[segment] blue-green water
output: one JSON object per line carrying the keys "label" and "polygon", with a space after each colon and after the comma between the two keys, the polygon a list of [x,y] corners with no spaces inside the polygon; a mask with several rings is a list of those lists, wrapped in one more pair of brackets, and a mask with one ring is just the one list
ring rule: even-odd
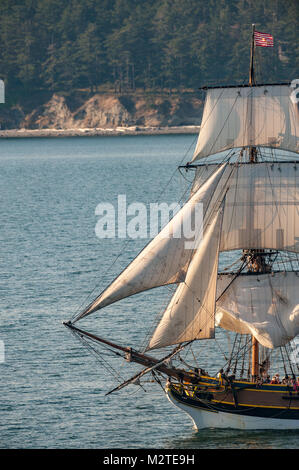
{"label": "blue-green water", "polygon": [[[96,215],[95,208],[101,201],[116,204],[118,194],[126,194],[128,204],[134,202],[177,201],[189,184],[175,169],[181,162],[190,160],[195,136],[143,136],[137,137],[42,139],[22,139],[2,140],[0,146],[1,203],[0,208],[1,232],[0,284],[1,322],[0,340],[5,344],[5,361],[0,364],[0,448],[297,448],[299,435],[295,432],[194,431],[190,419],[168,402],[159,386],[154,383],[145,383],[146,393],[134,385],[106,398],[105,393],[117,384],[114,377],[109,374],[105,363],[99,364],[94,356],[84,349],[62,325],[62,321],[70,319],[79,308],[100,292],[112,279],[143,247],[147,240],[100,239],[95,236]],[[157,289],[125,300],[89,317],[83,324],[106,337],[134,347],[139,347],[167,300],[164,289]],[[220,352],[208,346],[202,352],[202,358],[216,364]],[[127,364],[112,361],[112,365],[126,378],[136,370],[127,369]]]}

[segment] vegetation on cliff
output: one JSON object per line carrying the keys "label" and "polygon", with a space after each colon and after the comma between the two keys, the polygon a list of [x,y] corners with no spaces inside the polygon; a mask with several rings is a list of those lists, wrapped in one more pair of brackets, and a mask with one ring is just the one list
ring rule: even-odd
{"label": "vegetation on cliff", "polygon": [[84,0],[0,0],[0,76],[5,79],[7,92],[11,98],[24,92],[31,93],[35,90],[57,91],[89,88],[92,92],[105,86],[111,90],[121,91],[139,89],[196,89],[207,82],[238,83],[247,80],[251,23],[257,23],[257,29],[274,35],[274,48],[257,48],[257,72],[260,80],[273,81],[295,78],[299,57],[298,40],[299,4],[297,0]]}
{"label": "vegetation on cliff", "polygon": [[6,105],[0,109],[0,121],[2,126],[13,127],[51,101],[54,94],[62,95],[67,101],[71,114],[96,93],[115,93],[119,96],[140,93],[148,94],[183,92],[199,98],[198,87],[209,84],[238,84],[248,81],[251,23],[256,23],[256,29],[274,35],[274,48],[256,48],[256,64],[257,80],[267,82],[276,82],[297,78],[299,51],[297,39],[299,16],[299,0],[84,0],[0,0],[0,77],[6,81]]}

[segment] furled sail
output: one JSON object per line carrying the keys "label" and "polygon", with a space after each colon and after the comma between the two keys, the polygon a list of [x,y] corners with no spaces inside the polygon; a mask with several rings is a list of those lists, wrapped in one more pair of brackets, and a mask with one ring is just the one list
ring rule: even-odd
{"label": "furled sail", "polygon": [[[185,237],[183,226],[189,224],[196,219],[196,212],[202,203],[202,211],[203,219],[209,206],[211,199],[224,172],[227,165],[223,163],[191,197],[188,201],[182,208],[162,230],[140,253],[110,285],[102,293],[98,298],[94,301],[80,314],[76,317],[75,322],[97,310],[122,299],[142,291],[156,287],[169,284],[182,282],[185,278],[187,269],[193,254],[193,251],[188,244],[191,241]],[[203,228],[200,220],[197,228],[196,237],[201,238]],[[223,199],[222,192],[218,192],[219,197]]]}
{"label": "furled sail", "polygon": [[154,349],[195,339],[212,338],[214,337],[216,285],[217,280],[219,241],[223,211],[220,209],[211,223],[193,257],[188,269],[186,276],[185,281],[179,285],[166,310],[150,341],[147,349]]}
{"label": "furled sail", "polygon": [[[226,195],[222,228],[220,251],[243,249],[270,249],[299,252],[299,166],[290,162],[279,163],[273,162],[269,163],[259,162],[260,163],[242,164],[237,165],[230,179],[229,188]],[[196,191],[215,170],[218,166],[213,165],[201,166],[197,168],[192,191]],[[217,191],[220,192],[232,165],[228,164],[222,179],[217,187],[214,197],[218,197]]]}
{"label": "furled sail", "polygon": [[275,348],[286,344],[299,334],[299,275],[295,272],[281,272],[273,274],[256,274],[240,275],[233,281],[233,275],[219,275],[217,285],[217,297],[229,286],[217,302],[216,323],[222,328],[244,334],[252,334],[260,344],[268,348]]}
{"label": "furled sail", "polygon": [[250,146],[261,146],[279,148],[295,152],[299,152],[299,114],[298,105],[292,101],[291,96],[293,89],[287,85],[263,85],[265,86],[242,87],[212,88],[208,90],[203,115],[199,137],[193,157],[193,161],[227,149]]}

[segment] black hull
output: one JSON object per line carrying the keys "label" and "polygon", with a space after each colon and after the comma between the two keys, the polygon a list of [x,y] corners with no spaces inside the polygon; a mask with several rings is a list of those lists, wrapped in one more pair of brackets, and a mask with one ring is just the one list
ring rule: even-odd
{"label": "black hull", "polygon": [[189,396],[180,393],[173,388],[171,388],[171,394],[175,400],[185,405],[212,412],[222,412],[231,413],[235,415],[243,415],[264,418],[269,418],[299,420],[299,409],[290,409],[287,405],[284,409],[259,405],[249,406],[245,404],[232,404],[221,402],[216,402],[209,400],[195,399]]}

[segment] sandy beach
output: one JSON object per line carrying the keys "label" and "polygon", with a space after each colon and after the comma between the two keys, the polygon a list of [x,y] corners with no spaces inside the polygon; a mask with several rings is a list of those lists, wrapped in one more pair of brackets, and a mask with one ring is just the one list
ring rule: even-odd
{"label": "sandy beach", "polygon": [[148,135],[183,134],[197,134],[199,131],[199,126],[183,126],[161,127],[147,127],[134,126],[130,127],[102,128],[92,128],[60,129],[20,129],[0,130],[0,137],[3,138],[50,137],[66,137],[89,136],[110,136],[133,135]]}

